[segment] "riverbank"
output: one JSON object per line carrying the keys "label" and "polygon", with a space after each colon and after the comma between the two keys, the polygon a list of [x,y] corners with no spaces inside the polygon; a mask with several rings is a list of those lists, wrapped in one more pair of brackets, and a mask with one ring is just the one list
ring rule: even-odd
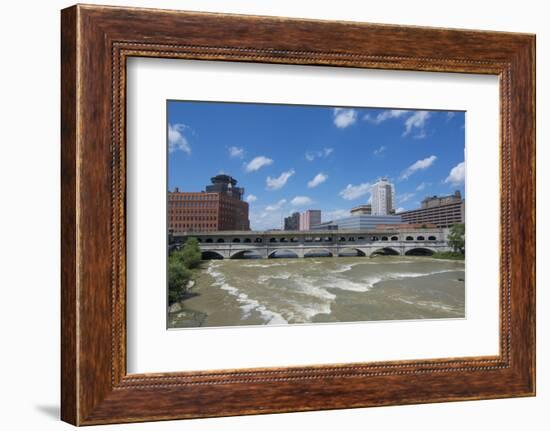
{"label": "riverbank", "polygon": [[440,259],[455,260],[464,261],[465,259],[465,254],[456,252],[437,252],[430,256],[431,257],[435,259]]}
{"label": "riverbank", "polygon": [[464,318],[464,263],[460,261],[415,257],[397,256],[393,257],[381,256],[371,259],[359,257],[251,260],[217,260],[205,262],[197,273],[196,283],[187,296],[168,312],[168,324],[170,328],[208,327],[356,321],[425,319],[430,318]]}

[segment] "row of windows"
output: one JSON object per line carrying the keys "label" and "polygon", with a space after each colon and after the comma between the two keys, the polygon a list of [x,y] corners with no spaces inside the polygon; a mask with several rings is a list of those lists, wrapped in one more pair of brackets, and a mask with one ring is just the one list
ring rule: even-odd
{"label": "row of windows", "polygon": [[458,209],[454,210],[443,211],[425,210],[418,210],[418,212],[400,214],[404,220],[411,217],[430,217],[447,216],[451,215],[456,216],[461,216],[462,211]]}
{"label": "row of windows", "polygon": [[217,200],[218,195],[216,194],[185,194],[169,193],[168,198],[169,200],[186,201],[194,201],[198,200],[202,201],[206,200],[210,201],[211,200]]}
{"label": "row of windows", "polygon": [[208,207],[213,208],[217,207],[217,202],[203,201],[178,201],[174,202],[169,202],[169,205],[173,206],[184,207]]}
{"label": "row of windows", "polygon": [[[227,242],[238,243],[252,243],[250,242],[259,243],[263,243],[263,238],[259,237],[254,239],[246,238],[242,240],[239,238],[234,238]],[[286,243],[288,242],[295,243],[299,242],[298,237],[286,238],[270,238],[268,243]],[[314,242],[332,242],[332,237],[307,237],[303,239],[305,243]],[[385,236],[379,237],[373,236],[368,239],[375,241],[398,241],[398,237],[396,236],[389,237]],[[208,238],[203,241],[203,240],[199,238],[199,242],[212,243],[214,242],[219,243],[224,243],[227,241],[223,238],[219,238],[215,240],[212,238]],[[356,241],[355,237],[341,237],[337,240],[340,242],[354,242]],[[426,240],[424,236],[417,236],[416,241],[424,241]],[[405,241],[413,241],[416,239],[411,236],[407,236]],[[429,236],[427,240],[430,241],[436,241],[436,236]],[[358,237],[357,240],[360,241],[365,240],[365,237]]]}
{"label": "row of windows", "polygon": [[171,220],[186,221],[212,221],[216,220],[216,217],[212,216],[186,216],[188,217],[182,216],[173,216],[172,215]]}

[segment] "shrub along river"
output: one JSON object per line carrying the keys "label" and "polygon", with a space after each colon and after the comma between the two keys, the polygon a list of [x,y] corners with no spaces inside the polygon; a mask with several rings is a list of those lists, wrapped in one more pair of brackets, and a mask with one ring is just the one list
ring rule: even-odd
{"label": "shrub along river", "polygon": [[194,285],[185,299],[171,306],[168,313],[168,327],[173,328],[287,324],[447,318],[463,318],[465,314],[465,270],[464,261],[436,259],[429,257],[389,256],[378,256],[373,258],[357,257],[278,259],[212,260],[203,262]]}

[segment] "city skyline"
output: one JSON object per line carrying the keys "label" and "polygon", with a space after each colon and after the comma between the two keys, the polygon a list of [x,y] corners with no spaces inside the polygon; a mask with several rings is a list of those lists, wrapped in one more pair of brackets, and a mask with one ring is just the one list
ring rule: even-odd
{"label": "city skyline", "polygon": [[387,177],[395,186],[397,210],[408,210],[420,207],[420,203],[426,196],[451,194],[458,189],[464,196],[464,112],[306,106],[168,101],[168,190],[202,191],[210,177],[223,172],[236,178],[239,186],[245,188],[245,199],[250,205],[250,225],[253,230],[281,228],[283,217],[310,209],[322,210],[322,222],[348,216],[350,208],[370,202],[371,187],[380,177]]}

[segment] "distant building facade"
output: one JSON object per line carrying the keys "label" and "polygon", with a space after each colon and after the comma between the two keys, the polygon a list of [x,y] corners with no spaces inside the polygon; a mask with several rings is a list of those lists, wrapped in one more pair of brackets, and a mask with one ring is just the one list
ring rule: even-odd
{"label": "distant building facade", "polygon": [[365,205],[360,205],[351,209],[350,212],[351,215],[371,215],[372,213],[372,205],[370,204],[363,204]]}
{"label": "distant building facade", "polygon": [[384,216],[368,215],[363,215],[354,215],[332,221],[319,224],[313,227],[312,230],[371,230],[376,228],[381,225],[387,226],[390,225],[394,225],[398,226],[403,224],[403,219],[398,215],[388,215]]}
{"label": "distant building facade", "polygon": [[383,216],[393,214],[395,213],[395,188],[393,184],[389,182],[387,178],[383,177],[378,180],[372,187],[372,207],[371,214],[377,216]]}
{"label": "distant building facade", "polygon": [[174,233],[237,230],[250,230],[249,219],[249,207],[247,202],[243,201],[244,189],[236,186],[237,180],[227,175],[217,175],[211,179],[212,184],[205,187],[205,191],[197,192],[183,192],[177,188],[173,191],[168,193],[168,229]]}
{"label": "distant building facade", "polygon": [[398,214],[406,222],[412,224],[431,224],[441,228],[448,228],[457,223],[464,223],[465,219],[465,202],[458,190],[454,194],[445,196],[433,196],[425,198],[421,204],[421,208],[402,212]]}
{"label": "distant building facade", "polygon": [[300,214],[299,231],[306,231],[311,230],[313,226],[319,225],[321,222],[321,210],[308,210]]}
{"label": "distant building facade", "polygon": [[296,231],[300,229],[300,213],[298,212],[294,212],[293,214],[289,216],[284,219],[284,230],[296,230]]}
{"label": "distant building facade", "polygon": [[441,207],[439,206],[460,202],[462,202],[462,197],[460,191],[456,190],[454,194],[450,195],[442,196],[433,196],[427,197],[421,201],[421,208],[428,208]]}

